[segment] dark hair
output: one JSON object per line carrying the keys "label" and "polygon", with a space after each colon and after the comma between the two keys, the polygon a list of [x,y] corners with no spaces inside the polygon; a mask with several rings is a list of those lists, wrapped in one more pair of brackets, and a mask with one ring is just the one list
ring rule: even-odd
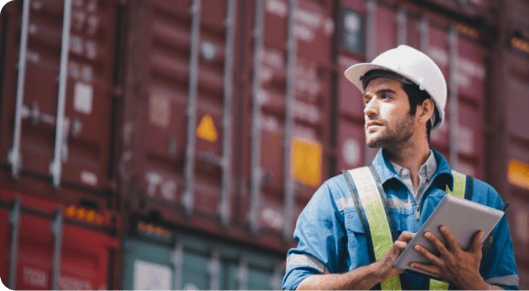
{"label": "dark hair", "polygon": [[[427,99],[431,99],[431,96],[424,90],[420,90],[419,86],[415,84],[408,84],[402,83],[402,89],[404,90],[408,97],[410,108],[409,114],[415,116],[417,110],[417,106],[422,104]],[[431,120],[428,120],[426,125],[427,131],[427,137],[429,143],[430,141],[430,134],[432,126]],[[437,108],[434,109],[437,111]],[[433,113],[436,114],[436,112]]]}

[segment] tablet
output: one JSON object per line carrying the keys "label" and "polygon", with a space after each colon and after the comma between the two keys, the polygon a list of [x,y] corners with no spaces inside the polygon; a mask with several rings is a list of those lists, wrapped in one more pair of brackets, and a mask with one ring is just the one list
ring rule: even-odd
{"label": "tablet", "polygon": [[474,202],[451,195],[446,195],[441,201],[421,228],[394,263],[393,267],[400,270],[405,270],[420,273],[439,280],[442,280],[433,275],[410,267],[409,264],[413,262],[418,262],[426,264],[431,264],[428,260],[413,249],[414,246],[418,244],[424,247],[434,254],[439,255],[435,248],[424,236],[425,231],[430,231],[439,238],[446,244],[445,240],[439,230],[440,225],[446,225],[455,237],[457,242],[463,250],[469,250],[475,235],[480,229],[484,232],[482,239],[482,243],[494,228],[504,215],[504,211],[499,210]]}

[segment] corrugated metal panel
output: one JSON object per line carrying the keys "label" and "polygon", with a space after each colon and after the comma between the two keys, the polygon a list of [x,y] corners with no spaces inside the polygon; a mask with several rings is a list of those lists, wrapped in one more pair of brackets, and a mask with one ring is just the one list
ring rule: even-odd
{"label": "corrugated metal panel", "polygon": [[[27,289],[38,290],[61,289],[67,290],[78,289],[92,290],[97,289],[109,289],[117,287],[109,284],[113,277],[112,254],[111,249],[118,249],[118,241],[107,233],[112,227],[112,215],[108,213],[102,214],[81,208],[73,209],[67,206],[13,192],[2,190],[2,202],[5,206],[0,209],[2,222],[1,238],[3,250],[12,250],[11,252],[3,251],[0,258],[2,262],[1,273],[2,278],[14,278],[13,282],[4,281],[13,289]],[[16,220],[14,215],[14,197],[18,197],[20,212]],[[13,241],[12,236],[14,228],[18,228],[18,237]],[[16,259],[10,264],[10,259],[15,253]]]}
{"label": "corrugated metal panel", "polygon": [[[5,58],[2,99],[2,144],[0,148],[0,162],[9,167],[15,176],[33,174],[46,179],[52,178],[54,186],[59,186],[62,180],[65,184],[99,190],[110,188],[109,180],[112,176],[112,131],[114,126],[112,116],[117,108],[113,106],[115,61],[114,57],[117,5],[114,1],[75,1],[69,10],[63,11],[64,4],[70,1],[53,0],[47,1],[16,2],[5,7],[2,14],[8,16]],[[27,26],[27,46],[20,47],[21,23]],[[60,88],[64,88],[65,103],[58,102]],[[25,55],[24,66],[18,65],[19,52]],[[27,21],[21,21],[23,7],[27,7]],[[71,25],[68,33],[62,33],[64,24]],[[56,132],[59,127],[63,138],[57,143],[55,139],[62,136]],[[64,105],[64,115],[56,113]],[[57,162],[55,168],[50,165],[55,157]],[[61,45],[70,45],[64,48],[66,53],[61,53]],[[62,71],[64,82],[60,77]],[[18,101],[21,107],[15,106]]]}
{"label": "corrugated metal panel", "polygon": [[247,222],[241,223],[241,208],[244,200],[236,192],[235,169],[239,167],[242,153],[238,153],[240,139],[241,107],[235,90],[237,80],[246,78],[240,72],[239,46],[234,46],[242,37],[251,45],[251,35],[245,36],[234,34],[247,28],[239,28],[239,15],[248,15],[248,11],[237,12],[244,7],[251,11],[249,5],[232,0],[205,4],[198,1],[131,1],[131,12],[137,13],[129,38],[136,42],[134,55],[142,55],[143,59],[131,57],[128,63],[133,73],[127,82],[122,160],[122,173],[123,181],[120,192],[130,204],[132,213],[145,215],[154,214],[163,222],[197,229],[221,236],[227,236],[239,241],[277,248],[286,249],[280,235],[266,239],[250,235]]}
{"label": "corrugated metal panel", "polygon": [[[264,1],[264,44],[262,48],[255,47],[252,54],[257,54],[262,49],[262,64],[254,63],[250,70],[255,74],[260,74],[249,87],[255,88],[246,96],[244,124],[254,125],[244,128],[243,132],[252,132],[260,138],[251,138],[244,133],[243,158],[249,160],[255,152],[259,151],[259,158],[249,162],[243,161],[241,180],[251,185],[251,195],[242,201],[241,218],[249,223],[255,232],[261,229],[265,232],[282,233],[285,239],[290,239],[296,217],[293,215],[297,204],[305,205],[324,178],[327,168],[328,115],[329,103],[330,72],[327,68],[330,56],[330,42],[334,24],[330,18],[330,3],[323,1],[301,1],[294,7],[292,2],[273,0]],[[282,23],[285,27],[281,29],[276,29],[277,25]],[[291,46],[294,41],[296,45],[294,51]],[[257,65],[261,66],[261,70],[256,70]],[[246,194],[241,191],[241,198]]]}

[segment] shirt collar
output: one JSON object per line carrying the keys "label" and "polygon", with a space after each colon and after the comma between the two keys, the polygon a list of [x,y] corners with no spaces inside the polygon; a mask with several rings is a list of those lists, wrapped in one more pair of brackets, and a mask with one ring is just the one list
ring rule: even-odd
{"label": "shirt collar", "polygon": [[[430,149],[430,153],[429,156],[425,162],[420,168],[418,174],[423,177],[426,177],[428,181],[431,179],[435,172],[437,168],[437,162],[434,155],[432,151]],[[410,175],[409,170],[397,164],[390,161],[390,162],[394,169],[397,174],[403,179],[409,178]]]}
{"label": "shirt collar", "polygon": [[[382,148],[377,154],[373,160],[372,164],[380,177],[382,184],[386,183],[389,179],[395,178],[401,180],[399,176],[385,155]],[[440,176],[446,176],[446,183],[452,191],[453,187],[453,177],[451,169],[448,163],[445,158],[434,149],[430,148],[431,152],[437,163],[437,168],[434,173],[432,179],[434,179]],[[429,159],[430,159],[432,155],[431,153]]]}

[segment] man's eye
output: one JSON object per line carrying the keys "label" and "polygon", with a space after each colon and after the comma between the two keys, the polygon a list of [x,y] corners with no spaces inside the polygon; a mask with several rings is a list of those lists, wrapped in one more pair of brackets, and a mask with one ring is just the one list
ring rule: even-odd
{"label": "man's eye", "polygon": [[390,97],[388,95],[384,94],[382,96],[381,94],[381,99],[389,99]]}

